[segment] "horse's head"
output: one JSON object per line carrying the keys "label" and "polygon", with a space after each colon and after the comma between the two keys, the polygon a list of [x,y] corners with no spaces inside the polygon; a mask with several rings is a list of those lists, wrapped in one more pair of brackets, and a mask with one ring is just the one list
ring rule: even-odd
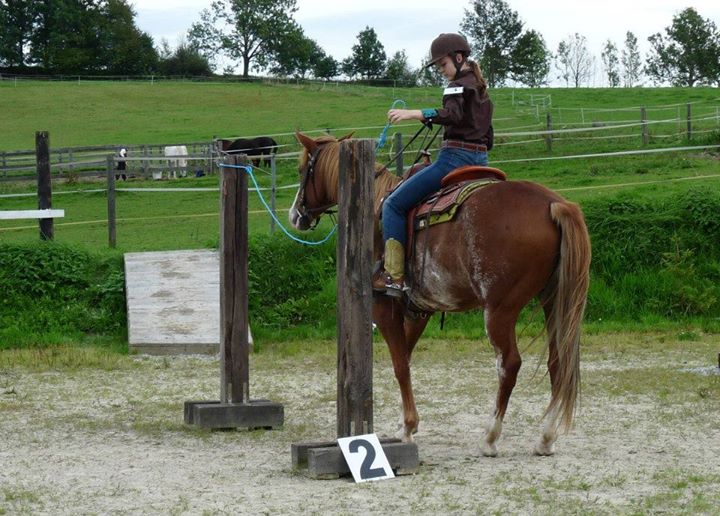
{"label": "horse's head", "polygon": [[317,223],[321,215],[337,204],[338,165],[339,155],[339,142],[351,137],[352,133],[338,139],[331,136],[324,136],[314,139],[296,131],[296,136],[303,148],[300,154],[299,168],[300,184],[294,201],[289,211],[289,220],[293,227],[303,231],[313,228]]}

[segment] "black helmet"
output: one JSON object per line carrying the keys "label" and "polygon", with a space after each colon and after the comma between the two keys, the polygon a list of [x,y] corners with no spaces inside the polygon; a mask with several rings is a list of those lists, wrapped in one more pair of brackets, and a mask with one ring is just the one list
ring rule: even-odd
{"label": "black helmet", "polygon": [[460,53],[467,57],[471,51],[467,40],[459,34],[451,33],[442,33],[431,42],[430,53],[430,61],[424,66],[427,68],[436,63],[445,56],[452,56],[457,53]]}

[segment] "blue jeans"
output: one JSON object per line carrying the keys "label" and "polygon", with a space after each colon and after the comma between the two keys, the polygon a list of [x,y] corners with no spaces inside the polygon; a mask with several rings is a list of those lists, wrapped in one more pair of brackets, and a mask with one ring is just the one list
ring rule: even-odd
{"label": "blue jeans", "polygon": [[441,180],[450,172],[456,168],[469,165],[477,165],[486,166],[488,162],[487,152],[476,152],[462,149],[450,148],[443,148],[439,153],[436,161],[426,168],[421,170],[400,185],[384,202],[382,215],[383,237],[385,241],[391,237],[406,246],[406,215],[409,210],[430,194],[440,189]]}

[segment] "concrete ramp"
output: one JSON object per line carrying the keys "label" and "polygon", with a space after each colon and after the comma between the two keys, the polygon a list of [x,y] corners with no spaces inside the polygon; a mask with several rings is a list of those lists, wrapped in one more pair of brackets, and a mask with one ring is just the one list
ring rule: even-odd
{"label": "concrete ramp", "polygon": [[182,251],[126,253],[124,257],[128,320],[129,347],[131,351],[152,354],[172,354],[215,353],[219,352],[219,257],[217,251],[205,250],[187,250]]}

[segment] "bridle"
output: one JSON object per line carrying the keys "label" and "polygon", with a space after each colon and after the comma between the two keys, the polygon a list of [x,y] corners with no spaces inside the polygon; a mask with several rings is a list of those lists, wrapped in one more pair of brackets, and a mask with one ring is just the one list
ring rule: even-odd
{"label": "bridle", "polygon": [[321,143],[311,152],[308,160],[301,174],[300,188],[297,195],[296,203],[296,207],[301,219],[307,220],[316,214],[320,214],[314,220],[309,229],[315,229],[320,220],[320,215],[327,212],[332,218],[336,212],[327,210],[336,204],[333,203],[314,208],[307,208],[305,204],[305,193],[309,185],[311,185],[314,196],[317,197],[317,190],[315,180],[315,166],[320,152],[326,145],[326,143]]}

